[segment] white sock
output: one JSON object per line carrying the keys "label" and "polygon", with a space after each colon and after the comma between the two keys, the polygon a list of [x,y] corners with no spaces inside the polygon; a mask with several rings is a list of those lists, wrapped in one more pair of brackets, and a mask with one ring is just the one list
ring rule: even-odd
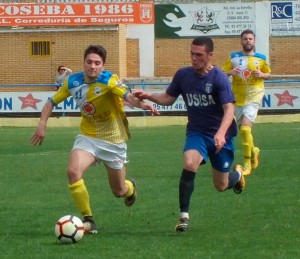
{"label": "white sock", "polygon": [[189,219],[189,214],[186,212],[181,212],[180,214],[180,218],[185,218]]}
{"label": "white sock", "polygon": [[242,176],[242,172],[238,171],[239,175],[239,178],[238,180],[239,182]]}

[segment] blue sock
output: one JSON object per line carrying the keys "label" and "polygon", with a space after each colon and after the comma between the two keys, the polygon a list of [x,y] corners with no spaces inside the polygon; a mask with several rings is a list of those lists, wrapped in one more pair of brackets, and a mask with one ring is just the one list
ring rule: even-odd
{"label": "blue sock", "polygon": [[237,171],[232,171],[234,172],[230,172],[229,175],[228,180],[229,178],[228,188],[226,189],[230,189],[239,181],[240,177],[240,173]]}
{"label": "blue sock", "polygon": [[188,212],[190,203],[190,199],[193,191],[194,189],[194,181],[196,173],[183,169],[179,184],[179,196],[180,212]]}

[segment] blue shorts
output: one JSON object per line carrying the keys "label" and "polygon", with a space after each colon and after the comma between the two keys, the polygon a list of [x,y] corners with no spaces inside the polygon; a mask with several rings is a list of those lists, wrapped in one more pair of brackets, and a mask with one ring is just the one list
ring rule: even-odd
{"label": "blue shorts", "polygon": [[209,157],[212,167],[216,170],[223,172],[229,172],[232,164],[234,160],[234,139],[232,138],[226,140],[226,143],[220,151],[216,153],[215,143],[213,138],[202,134],[198,132],[193,131],[191,132],[187,132],[185,145],[183,151],[192,150],[198,150],[202,156],[203,160],[201,164],[205,164]]}

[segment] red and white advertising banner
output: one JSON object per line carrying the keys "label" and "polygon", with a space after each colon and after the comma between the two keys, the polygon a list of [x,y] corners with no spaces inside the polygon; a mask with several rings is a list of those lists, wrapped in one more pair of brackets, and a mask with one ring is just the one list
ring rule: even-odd
{"label": "red and white advertising banner", "polygon": [[135,3],[83,3],[61,4],[36,4],[32,3],[24,4],[0,4],[0,26],[23,26],[21,27],[30,26],[81,26],[104,25],[127,24],[154,24],[154,2],[137,2]]}

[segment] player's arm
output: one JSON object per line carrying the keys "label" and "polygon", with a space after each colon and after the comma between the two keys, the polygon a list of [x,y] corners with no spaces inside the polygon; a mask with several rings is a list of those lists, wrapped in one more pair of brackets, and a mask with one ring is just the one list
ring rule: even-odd
{"label": "player's arm", "polygon": [[53,104],[49,99],[44,106],[41,113],[40,120],[38,126],[35,131],[32,137],[31,138],[31,143],[33,146],[40,145],[41,145],[45,137],[46,133],[46,126],[48,119],[52,113],[54,106]]}
{"label": "player's arm", "polygon": [[149,103],[144,102],[143,100],[139,99],[133,95],[129,90],[125,95],[124,98],[124,100],[135,107],[140,108],[144,110],[150,110],[152,115],[159,115],[159,114],[158,110]]}
{"label": "player's arm", "polygon": [[231,57],[229,57],[226,61],[223,67],[222,66],[222,70],[228,77],[231,76],[235,76],[240,74],[241,70],[241,68],[240,67],[236,67],[234,68],[231,61]]}
{"label": "player's arm", "polygon": [[166,93],[167,92],[161,93],[155,93],[149,92],[139,89],[140,90],[135,90],[133,94],[138,98],[142,100],[145,99],[161,105],[165,105],[167,106],[171,105],[175,102],[176,98]]}
{"label": "player's arm", "polygon": [[271,73],[267,72],[265,73],[258,69],[254,71],[254,76],[257,78],[261,78],[265,80],[269,79],[271,77]]}
{"label": "player's arm", "polygon": [[225,136],[228,129],[231,125],[234,119],[234,104],[232,103],[228,103],[223,105],[224,115],[222,119],[221,124],[214,138],[216,148],[216,152],[219,152],[221,149],[225,144],[226,143]]}

